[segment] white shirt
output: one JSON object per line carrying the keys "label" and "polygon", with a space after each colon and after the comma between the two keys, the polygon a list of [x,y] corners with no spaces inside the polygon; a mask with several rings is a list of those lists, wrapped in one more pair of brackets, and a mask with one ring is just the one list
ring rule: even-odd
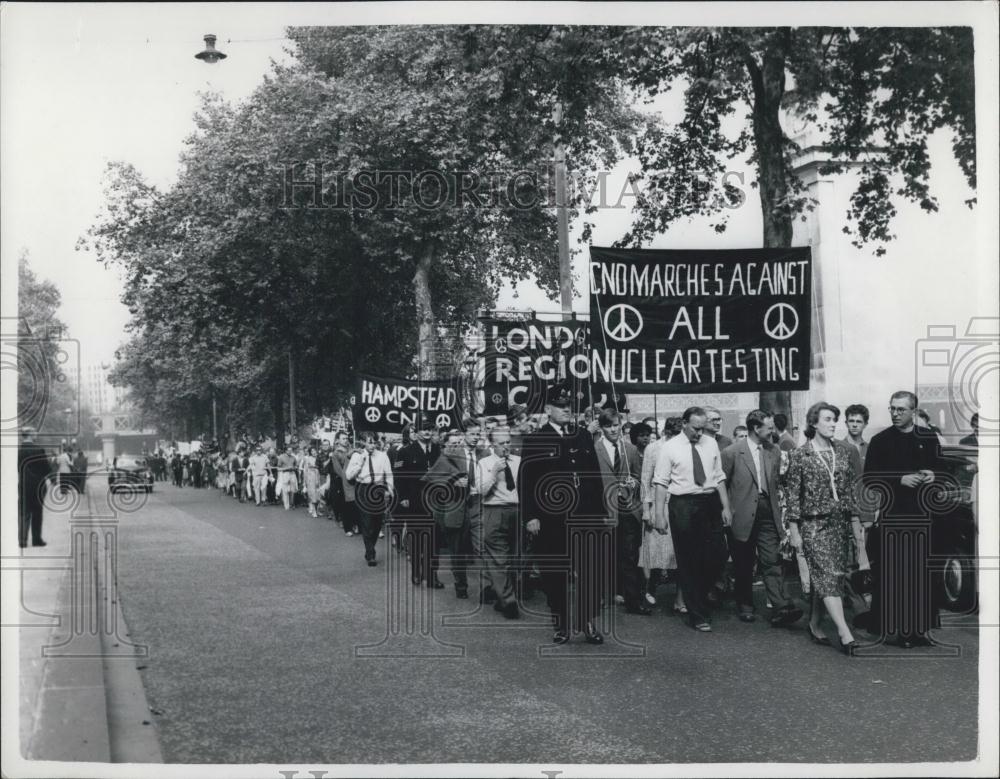
{"label": "white shirt", "polygon": [[616,451],[619,451],[619,457],[624,458],[624,453],[620,451],[619,447],[620,445],[620,438],[618,443],[613,443],[608,439],[602,435],[601,440],[608,454],[609,461],[613,466]]}
{"label": "white shirt", "polygon": [[771,488],[770,484],[765,483],[763,476],[761,453],[762,445],[754,441],[748,437],[747,442],[756,470],[757,484],[761,491],[769,493]]}
{"label": "white shirt", "polygon": [[708,436],[702,435],[696,445],[705,473],[705,483],[699,486],[694,482],[694,477],[691,442],[683,433],[666,441],[657,452],[657,460],[654,468],[653,483],[666,487],[671,495],[707,494],[713,492],[725,479],[718,445],[714,439]]}
{"label": "white shirt", "polygon": [[249,458],[250,467],[254,476],[264,476],[266,473],[268,462],[266,455],[260,454],[255,454]]}
{"label": "white shirt", "polygon": [[[394,490],[393,476],[390,462],[385,452],[375,449],[370,455],[366,452],[353,452],[344,475],[347,480],[356,479],[358,484],[372,484],[371,473],[373,470],[375,477],[374,484],[385,483],[390,492]],[[369,469],[369,457],[373,468]]]}
{"label": "white shirt", "polygon": [[[507,489],[503,468],[497,472],[493,469],[504,460],[492,452],[491,454],[479,461],[477,475],[479,490],[483,497],[483,505],[515,505],[519,502],[516,487],[512,490]],[[516,484],[519,466],[521,460],[519,456],[511,454],[507,460]]]}

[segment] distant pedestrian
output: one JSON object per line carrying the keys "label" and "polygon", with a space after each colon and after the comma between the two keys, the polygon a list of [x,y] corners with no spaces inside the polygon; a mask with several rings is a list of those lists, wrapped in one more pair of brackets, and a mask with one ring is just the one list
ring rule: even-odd
{"label": "distant pedestrian", "polygon": [[48,484],[48,478],[51,470],[48,457],[44,449],[35,442],[34,428],[26,426],[22,428],[22,438],[18,452],[18,490],[19,512],[18,538],[20,548],[26,548],[29,534],[33,546],[45,546],[46,542],[42,538],[43,510],[43,496]]}
{"label": "distant pedestrian", "polygon": [[797,443],[795,437],[787,430],[788,420],[786,415],[782,413],[775,413],[773,419],[776,440],[774,441],[781,451],[791,451],[797,448]]}

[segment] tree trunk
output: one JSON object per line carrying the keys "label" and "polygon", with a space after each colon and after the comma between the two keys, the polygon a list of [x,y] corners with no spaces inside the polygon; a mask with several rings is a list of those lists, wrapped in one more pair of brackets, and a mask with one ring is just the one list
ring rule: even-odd
{"label": "tree trunk", "polygon": [[421,380],[431,380],[435,378],[434,350],[436,334],[436,322],[433,310],[430,283],[430,272],[435,256],[435,248],[431,244],[419,259],[413,279],[414,299],[418,325],[418,375]]}
{"label": "tree trunk", "polygon": [[271,408],[273,421],[275,428],[276,446],[278,450],[284,448],[285,442],[285,426],[284,399],[285,377],[279,373],[279,377],[272,383]]}
{"label": "tree trunk", "polygon": [[[747,55],[747,65],[754,91],[753,127],[759,172],[758,176],[763,228],[763,247],[768,248],[786,248],[792,245],[792,220],[787,201],[789,193],[788,170],[784,153],[784,137],[780,122],[781,101],[785,90],[785,60],[790,33],[786,27],[776,31],[764,54],[762,63],[758,65],[751,55]],[[791,391],[769,391],[760,393],[759,408],[791,416]]]}

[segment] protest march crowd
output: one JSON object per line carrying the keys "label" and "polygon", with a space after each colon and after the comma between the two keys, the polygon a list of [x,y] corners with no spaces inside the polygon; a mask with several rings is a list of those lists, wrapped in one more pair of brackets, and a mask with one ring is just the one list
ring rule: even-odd
{"label": "protest march crowd", "polygon": [[[840,441],[833,436],[842,411],[829,403],[816,403],[806,412],[801,446],[785,416],[754,409],[728,439],[721,431],[722,414],[713,407],[692,407],[659,427],[654,417],[630,423],[624,395],[574,414],[569,388],[549,386],[542,415],[516,405],[506,417],[465,418],[460,429],[442,429],[422,416],[395,441],[369,433],[278,448],[244,438],[234,451],[151,457],[155,478],[166,480],[168,469],[176,486],[215,487],[242,503],[308,508],[310,516],[337,521],[346,536],[361,538],[367,566],[376,567],[378,540],[388,534],[391,549],[408,557],[413,586],[445,589],[438,570],[446,560],[457,598],[469,598],[471,570],[478,573],[478,597],[509,619],[518,619],[521,605],[541,589],[552,613],[555,644],[581,632],[588,643],[604,643],[596,618],[611,599],[629,614],[650,616],[664,584],[675,583],[671,611],[700,633],[712,631],[712,614],[731,596],[740,622],[756,621],[755,585],[763,587],[771,626],[786,627],[799,621],[808,607],[808,637],[852,654],[859,629],[907,648],[928,643],[927,632],[936,624],[934,599],[907,583],[927,572],[927,554],[912,545],[902,558],[882,560],[883,537],[897,522],[929,521],[925,489],[939,474],[939,440],[909,391],[894,393],[889,404],[893,425],[867,441],[868,407],[853,403],[843,413],[848,435]],[[788,586],[797,573],[803,604],[797,603]],[[849,624],[844,600],[856,614]],[[585,542],[604,536],[607,544]]]}

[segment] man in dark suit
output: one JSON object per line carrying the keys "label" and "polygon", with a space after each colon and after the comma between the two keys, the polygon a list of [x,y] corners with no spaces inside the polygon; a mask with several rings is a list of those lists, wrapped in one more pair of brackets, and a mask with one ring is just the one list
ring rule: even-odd
{"label": "man in dark suit", "polygon": [[33,546],[45,546],[46,542],[42,539],[43,499],[47,478],[51,470],[49,459],[44,450],[34,440],[34,428],[27,426],[22,429],[22,441],[19,447],[18,456],[19,518],[19,546],[24,549],[27,545],[29,528]]}
{"label": "man in dark suit", "polygon": [[620,577],[626,612],[647,616],[653,612],[644,602],[642,580],[638,564],[642,533],[640,484],[641,474],[641,459],[637,448],[623,439],[621,432],[621,419],[617,410],[604,408],[598,419],[600,436],[594,445],[602,476],[604,501],[609,523],[615,525],[616,551],[616,563],[621,572]]}
{"label": "man in dark suit", "polygon": [[930,644],[926,633],[936,625],[936,609],[930,594],[928,563],[932,519],[928,506],[933,502],[925,493],[942,469],[939,441],[933,431],[914,425],[918,397],[909,391],[898,391],[891,396],[889,408],[893,425],[873,437],[870,441],[864,467],[864,482],[868,498],[876,500],[879,513],[878,521],[867,537],[867,552],[872,568],[874,584],[871,610],[857,617],[854,623],[885,639],[894,641],[904,648]]}
{"label": "man in dark suit", "polygon": [[412,582],[417,586],[426,581],[428,587],[439,589],[444,587],[437,574],[440,534],[426,499],[423,478],[440,456],[440,447],[430,441],[434,426],[432,420],[421,418],[415,425],[415,440],[399,450],[393,462],[393,469],[397,477],[398,502],[393,511],[394,520],[406,524],[405,544],[409,550]]}
{"label": "man in dark suit", "polygon": [[734,562],[735,576],[735,594],[741,621],[753,622],[755,618],[752,587],[754,563],[758,561],[768,598],[774,609],[771,619],[772,626],[789,625],[801,618],[803,613],[787,595],[779,551],[784,534],[778,496],[780,465],[780,452],[771,442],[773,419],[767,411],[753,410],[746,417],[747,437],[732,444],[721,452],[722,467],[733,519],[728,531],[730,552]]}
{"label": "man in dark suit", "polygon": [[[524,438],[517,490],[526,531],[533,536],[533,552],[537,557],[542,583],[555,624],[554,643],[567,643],[572,629],[582,630],[587,643],[602,644],[604,638],[594,623],[600,609],[600,583],[609,562],[601,557],[602,539],[586,537],[609,532],[605,522],[600,470],[592,435],[585,428],[570,428],[572,392],[566,386],[554,386],[547,389],[545,407],[548,423]],[[575,614],[570,612],[569,586],[572,574],[576,580]]]}

